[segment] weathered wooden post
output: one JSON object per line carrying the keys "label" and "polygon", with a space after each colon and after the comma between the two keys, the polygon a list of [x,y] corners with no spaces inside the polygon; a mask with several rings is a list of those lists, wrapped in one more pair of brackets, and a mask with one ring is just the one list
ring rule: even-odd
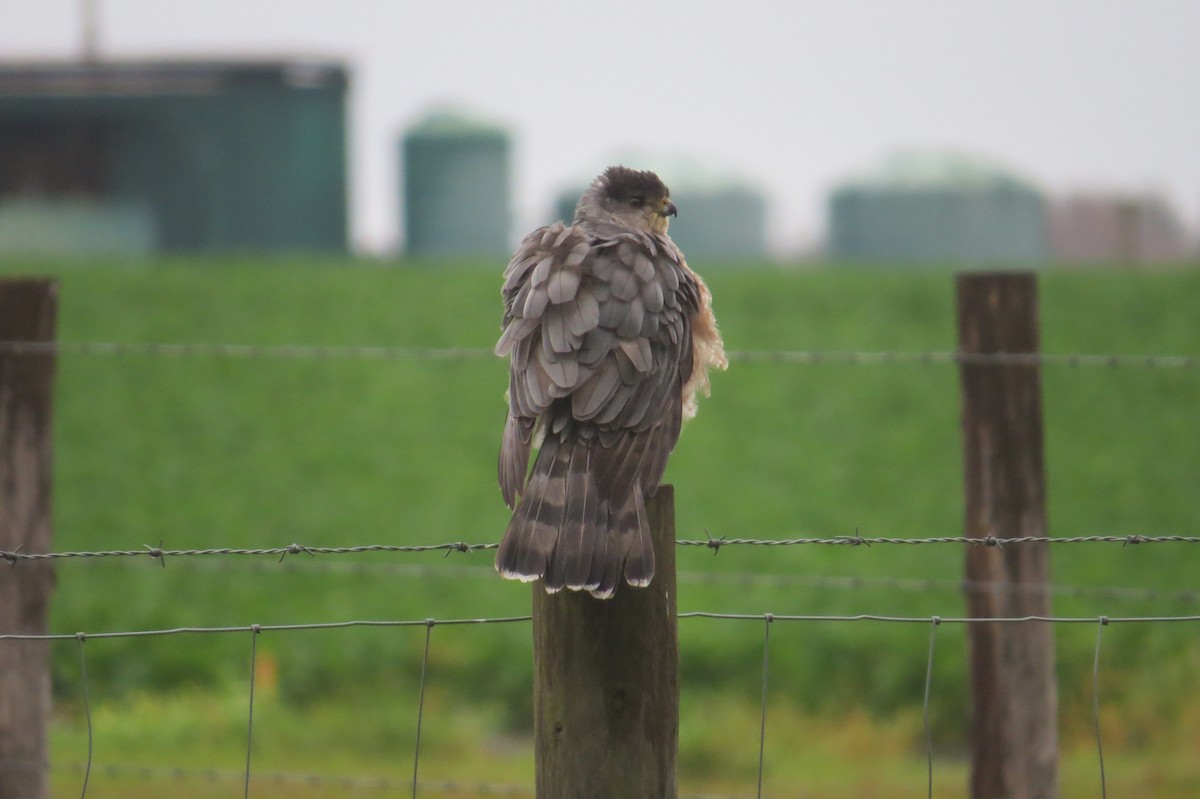
{"label": "weathered wooden post", "polygon": [[[967,356],[960,364],[965,490],[965,527],[968,538],[996,537],[999,546],[970,545],[966,552],[967,610],[970,617],[1049,616],[1049,545],[1042,543],[1002,546],[1005,538],[1047,535],[1040,367],[1036,364],[972,362]],[[975,799],[1051,799],[1057,795],[1057,701],[1053,628],[1046,622],[976,623],[967,628],[972,698],[970,795]],[[1038,353],[1039,337],[1036,276],[1030,272],[965,273],[957,276],[958,347],[962,354]]]}
{"label": "weathered wooden post", "polygon": [[[0,551],[48,552],[51,538],[51,415],[55,360],[51,352],[20,352],[0,343]],[[49,795],[45,765],[47,761],[47,726],[50,713],[49,643],[42,641],[4,641],[0,643],[0,797],[35,799]],[[18,564],[0,563],[0,633],[46,634],[49,599],[54,579],[49,561],[25,561]],[[46,279],[0,280],[0,342],[45,342],[54,340],[57,305],[57,283]]]}
{"label": "weathered wooden post", "polygon": [[676,769],[679,694],[674,506],[672,485],[664,485],[646,502],[656,558],[656,576],[646,589],[621,586],[613,599],[600,600],[572,591],[547,596],[539,582],[533,588],[536,797],[540,799],[673,799],[677,796]]}

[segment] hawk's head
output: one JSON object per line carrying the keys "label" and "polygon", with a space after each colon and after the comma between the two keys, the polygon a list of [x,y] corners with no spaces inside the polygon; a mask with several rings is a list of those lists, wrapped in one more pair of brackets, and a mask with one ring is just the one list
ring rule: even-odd
{"label": "hawk's head", "polygon": [[644,232],[666,233],[670,216],[676,215],[677,209],[669,196],[669,189],[654,172],[634,170],[623,166],[611,166],[595,179],[576,207],[575,222],[591,223],[614,222],[623,227]]}

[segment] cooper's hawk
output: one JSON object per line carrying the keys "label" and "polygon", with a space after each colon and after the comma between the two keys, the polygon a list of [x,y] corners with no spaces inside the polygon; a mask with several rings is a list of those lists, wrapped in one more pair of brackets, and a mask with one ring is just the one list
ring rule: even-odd
{"label": "cooper's hawk", "polygon": [[[503,577],[527,581],[543,578],[546,591],[585,590],[600,598],[612,597],[622,576],[631,585],[646,586],[654,575],[654,557],[643,498],[658,487],[684,420],[695,415],[697,393],[708,394],[708,369],[727,365],[707,288],[667,235],[668,220],[678,210],[656,174],[614,165],[597,177],[579,201],[571,227],[558,223],[533,231],[519,246],[505,271],[503,332],[494,351],[511,356],[508,413],[499,456],[499,481],[506,504],[515,510],[499,548],[495,566]],[[540,446],[532,471],[526,475],[533,446]]]}

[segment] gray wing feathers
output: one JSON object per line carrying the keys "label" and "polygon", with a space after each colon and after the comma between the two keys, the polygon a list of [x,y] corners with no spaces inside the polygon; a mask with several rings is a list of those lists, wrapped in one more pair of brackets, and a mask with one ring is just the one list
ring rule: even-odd
{"label": "gray wing feathers", "polygon": [[511,509],[515,507],[517,495],[524,488],[532,439],[534,420],[527,418],[520,418],[510,414],[507,419],[502,440],[499,462],[499,480],[505,504]]}

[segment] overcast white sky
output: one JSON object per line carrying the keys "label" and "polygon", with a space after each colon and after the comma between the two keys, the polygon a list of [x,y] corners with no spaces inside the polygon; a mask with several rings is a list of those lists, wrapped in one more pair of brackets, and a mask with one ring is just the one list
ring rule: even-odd
{"label": "overcast white sky", "polygon": [[[555,192],[616,152],[639,150],[697,158],[708,167],[741,175],[765,189],[772,203],[771,236],[777,248],[792,250],[822,235],[825,193],[832,184],[898,146],[947,146],[996,158],[1054,191],[1093,187],[1165,193],[1194,228],[1200,216],[1200,2],[1185,0],[737,0],[595,0],[577,3],[561,0],[97,0],[102,54],[112,57],[303,55],[344,60],[353,70],[350,106],[352,239],[357,248],[383,251],[397,244],[396,139],[436,103],[455,102],[508,125],[515,137],[518,227],[541,223]],[[80,51],[82,0],[0,0],[0,59],[71,58]]]}

